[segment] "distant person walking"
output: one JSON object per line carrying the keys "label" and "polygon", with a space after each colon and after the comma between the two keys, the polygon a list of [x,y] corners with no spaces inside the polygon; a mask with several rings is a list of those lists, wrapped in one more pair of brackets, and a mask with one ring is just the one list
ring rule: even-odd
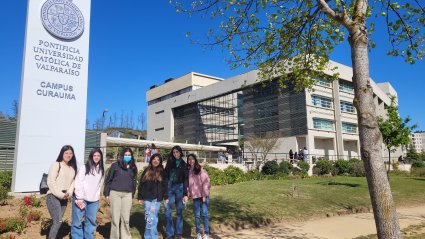
{"label": "distant person walking", "polygon": [[[183,204],[186,204],[188,197],[188,170],[187,165],[182,157],[184,155],[180,146],[174,146],[170,152],[170,156],[168,160],[165,168],[166,174],[168,181],[168,194],[169,200],[166,206],[165,214],[166,220],[166,238],[170,238],[181,239],[183,231]],[[174,229],[174,225],[172,215],[172,208],[175,204],[176,210],[176,225]]]}
{"label": "distant person walking", "polygon": [[[193,200],[194,211],[197,239],[208,239],[210,234],[209,229],[209,219],[208,212],[209,200],[210,188],[211,188],[209,176],[206,170],[202,168],[194,154],[188,154],[187,161],[189,169],[189,195]],[[202,238],[201,229],[201,216],[204,224],[204,235]]]}
{"label": "distant person walking", "polygon": [[292,149],[290,149],[289,152],[289,157],[290,159],[294,159],[294,155]]}
{"label": "distant person walking", "polygon": [[131,238],[129,222],[130,216],[130,212],[132,205],[132,201],[136,188],[137,167],[136,166],[132,150],[129,148],[124,148],[118,161],[112,164],[105,181],[104,193],[106,200],[110,205],[111,221],[111,226],[110,239],[126,239]]}
{"label": "distant person walking", "polygon": [[[89,157],[84,167],[79,168],[75,182],[75,187],[74,196],[72,202],[72,213],[71,236],[74,239],[93,239],[95,230],[97,226],[96,221],[96,217],[99,206],[100,195],[100,191],[103,185],[104,174],[103,155],[102,151],[97,147],[90,152]],[[84,229],[82,223],[83,218],[85,218]]]}
{"label": "distant person walking", "polygon": [[145,158],[144,162],[146,163],[150,163],[149,162],[151,156],[151,152],[149,144],[147,144],[146,147],[144,154],[144,160]]}
{"label": "distant person walking", "polygon": [[151,152],[150,151],[151,155],[151,156],[159,152],[158,151],[158,150],[154,143],[152,143],[150,148]]}
{"label": "distant person walking", "polygon": [[158,214],[161,204],[162,200],[165,200],[165,204],[168,204],[168,189],[167,191],[168,184],[164,168],[162,164],[163,160],[160,154],[153,154],[150,159],[149,165],[143,172],[141,176],[139,181],[138,194],[138,200],[140,205],[144,204],[145,218],[145,226],[144,239],[158,239],[158,232],[157,228],[158,220]]}
{"label": "distant person walking", "polygon": [[305,162],[309,163],[308,155],[309,153],[306,147],[304,147],[303,152],[303,158]]}
{"label": "distant person walking", "polygon": [[52,225],[51,225],[48,238],[51,239],[56,239],[59,230],[62,223],[62,218],[68,203],[68,200],[72,195],[74,191],[74,181],[77,170],[77,164],[73,147],[69,145],[64,145],[61,149],[55,163],[51,164],[48,175],[47,183],[49,188],[46,198],[46,204],[52,220]]}

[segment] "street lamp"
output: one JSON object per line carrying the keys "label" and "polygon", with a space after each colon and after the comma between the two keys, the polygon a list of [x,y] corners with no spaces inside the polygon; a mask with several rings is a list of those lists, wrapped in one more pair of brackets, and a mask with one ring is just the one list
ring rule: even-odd
{"label": "street lamp", "polygon": [[102,116],[102,126],[101,124],[102,128],[101,126],[102,130],[104,129],[105,117],[105,113],[109,111],[108,107],[107,109],[106,107],[103,111]]}

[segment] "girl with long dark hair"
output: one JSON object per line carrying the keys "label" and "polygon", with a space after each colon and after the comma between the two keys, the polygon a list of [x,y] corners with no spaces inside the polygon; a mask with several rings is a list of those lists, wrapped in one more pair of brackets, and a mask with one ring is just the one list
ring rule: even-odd
{"label": "girl with long dark hair", "polygon": [[[187,190],[188,186],[188,170],[186,162],[182,158],[183,154],[182,150],[180,146],[174,146],[171,151],[170,155],[165,168],[166,174],[168,181],[168,194],[169,200],[166,206],[165,214],[166,218],[166,234],[167,238],[173,238],[180,239],[182,235],[183,231],[183,203],[186,203],[188,198],[188,194]],[[174,225],[172,215],[172,208],[174,204],[176,207],[176,226],[174,229]]]}
{"label": "girl with long dark hair", "polygon": [[133,152],[130,148],[124,148],[121,155],[120,159],[116,162],[112,164],[105,181],[104,194],[108,203],[110,204],[111,222],[111,226],[110,239],[124,239],[131,238],[129,222],[132,202],[136,188],[137,166],[136,168]]}
{"label": "girl with long dark hair", "polygon": [[[208,239],[209,235],[209,221],[208,210],[209,202],[210,186],[211,188],[209,176],[206,170],[202,168],[197,159],[196,155],[190,153],[187,157],[187,161],[189,169],[189,195],[193,200],[194,211],[196,231],[197,235],[197,239]],[[202,238],[201,229],[201,218],[202,216],[204,227],[204,235]]]}
{"label": "girl with long dark hair", "polygon": [[145,226],[144,239],[158,239],[158,232],[157,228],[158,220],[158,214],[162,200],[165,200],[166,204],[168,203],[167,181],[164,168],[162,164],[162,158],[160,154],[153,154],[150,159],[149,165],[143,172],[140,178],[138,190],[138,196],[139,204],[144,205],[145,215]]}
{"label": "girl with long dark hair", "polygon": [[[75,181],[75,188],[72,206],[72,214],[71,235],[73,239],[92,239],[97,226],[96,221],[96,215],[99,207],[100,191],[103,184],[104,175],[103,154],[99,148],[94,148],[90,153],[87,161],[84,167],[79,168]],[[84,229],[83,231],[82,221],[83,217],[85,218]]]}
{"label": "girl with long dark hair", "polygon": [[51,165],[49,170],[47,182],[49,189],[47,193],[46,200],[47,207],[50,215],[52,219],[52,223],[49,234],[49,239],[55,239],[62,223],[62,218],[68,203],[68,199],[72,196],[74,189],[74,181],[77,169],[77,164],[75,156],[73,147],[69,145],[64,145],[61,149],[55,163]]}

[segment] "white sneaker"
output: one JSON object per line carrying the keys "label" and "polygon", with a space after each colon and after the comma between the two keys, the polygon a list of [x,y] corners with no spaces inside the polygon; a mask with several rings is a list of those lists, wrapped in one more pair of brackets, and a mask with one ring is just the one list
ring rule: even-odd
{"label": "white sneaker", "polygon": [[202,239],[202,235],[199,233],[198,233],[196,238],[198,239]]}
{"label": "white sneaker", "polygon": [[203,239],[209,239],[209,238],[208,234],[204,234],[204,235]]}

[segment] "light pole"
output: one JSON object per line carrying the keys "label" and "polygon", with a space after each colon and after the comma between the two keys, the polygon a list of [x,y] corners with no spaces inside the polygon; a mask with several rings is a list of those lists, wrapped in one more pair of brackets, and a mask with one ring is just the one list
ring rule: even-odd
{"label": "light pole", "polygon": [[105,118],[105,113],[109,111],[108,107],[107,109],[106,107],[103,111],[102,115],[102,119],[101,130],[105,129],[104,128]]}

